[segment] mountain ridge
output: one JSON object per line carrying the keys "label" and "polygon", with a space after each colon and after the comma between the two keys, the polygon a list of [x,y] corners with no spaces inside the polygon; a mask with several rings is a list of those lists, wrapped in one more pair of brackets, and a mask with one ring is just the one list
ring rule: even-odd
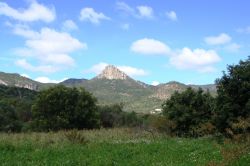
{"label": "mountain ridge", "polygon": [[[204,90],[210,90],[214,95],[216,92],[216,87],[214,84],[202,85],[186,85],[182,83],[176,81],[172,81],[165,83],[160,84],[156,86],[150,85],[140,81],[135,80],[114,66],[109,64],[99,75],[91,79],[80,78],[82,79],[72,78],[68,79],[59,83],[58,84],[64,85],[68,87],[82,87],[89,91],[97,98],[100,105],[112,104],[117,103],[124,103],[125,107],[124,106],[125,111],[145,112],[149,112],[155,109],[161,108],[161,104],[166,100],[176,91],[182,92],[189,87],[196,89],[201,88]],[[10,86],[14,86],[21,87],[37,91],[53,86],[57,84],[46,84],[38,82],[15,73],[15,74],[0,72],[0,84]]]}

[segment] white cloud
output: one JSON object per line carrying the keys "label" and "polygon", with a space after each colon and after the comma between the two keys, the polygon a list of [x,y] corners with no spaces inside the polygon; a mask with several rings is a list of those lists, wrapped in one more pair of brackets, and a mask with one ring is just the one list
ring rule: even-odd
{"label": "white cloud", "polygon": [[250,34],[250,26],[247,27],[243,28],[241,28],[237,29],[237,32],[246,34]]}
{"label": "white cloud", "polygon": [[222,33],[217,36],[213,36],[205,37],[204,41],[208,44],[211,45],[220,45],[228,43],[230,43],[231,39],[231,38],[228,34]]}
{"label": "white cloud", "polygon": [[143,76],[148,75],[148,73],[142,69],[134,68],[136,67],[126,66],[118,66],[118,70],[119,69],[128,75],[132,77],[135,76]]}
{"label": "white cloud", "polygon": [[151,85],[156,86],[160,84],[158,81],[153,81],[151,84]]}
{"label": "white cloud", "polygon": [[20,59],[18,60],[14,63],[18,66],[30,71],[35,72],[51,73],[54,73],[60,70],[61,69],[57,67],[59,66],[46,65],[42,65],[34,66],[26,61],[26,59]]}
{"label": "white cloud", "polygon": [[70,20],[65,20],[63,23],[63,28],[62,29],[66,31],[68,31],[77,30],[78,28],[78,27],[74,21]]}
{"label": "white cloud", "polygon": [[47,7],[42,4],[40,4],[34,0],[32,0],[29,7],[26,9],[16,9],[11,7],[7,4],[3,2],[0,2],[0,15],[4,15],[11,18],[19,21],[28,22],[39,21],[50,22],[54,21],[56,17],[56,13],[54,8],[52,7]]}
{"label": "white cloud", "polygon": [[13,31],[14,34],[27,38],[35,38],[39,37],[39,33],[30,29],[27,25],[19,24],[15,25],[12,25]]}
{"label": "white cloud", "polygon": [[47,78],[49,77],[45,77],[41,76],[43,77],[39,77],[34,80],[42,83],[59,83],[69,78],[64,78],[60,80],[55,80]]}
{"label": "white cloud", "polygon": [[130,48],[131,50],[132,51],[136,53],[151,55],[164,55],[169,54],[171,50],[170,50],[169,46],[168,46],[162,42],[154,39],[145,38],[143,39],[138,40],[134,42],[133,42]]}
{"label": "white cloud", "polygon": [[[119,65],[115,67],[119,68],[118,69],[122,71],[128,75],[132,77],[135,76],[144,76],[149,74],[145,71],[145,70],[129,66]],[[105,68],[105,67],[109,65],[109,64],[104,62],[100,62],[100,63],[93,65],[91,68],[84,71],[86,73],[91,73],[100,74]]]}
{"label": "white cloud", "polygon": [[102,13],[98,13],[92,8],[83,8],[80,13],[80,20],[83,21],[89,21],[94,24],[99,24],[101,20],[111,20],[110,18],[106,16]]}
{"label": "white cloud", "polygon": [[58,32],[55,30],[47,28],[42,28],[40,32],[34,31],[26,27],[16,27],[13,32],[18,35],[22,36],[26,39],[25,44],[26,48],[17,49],[16,53],[22,53],[26,56],[32,57],[39,61],[42,65],[39,70],[35,70],[32,65],[32,67],[24,67],[23,65],[19,65],[28,70],[37,71],[51,72],[51,68],[61,69],[64,68],[74,66],[75,63],[73,58],[69,54],[77,50],[82,49],[87,49],[87,45],[85,43],[81,43],[78,39],[74,38],[69,34],[65,32]]}
{"label": "white cloud", "polygon": [[20,75],[23,77],[29,78],[31,77],[27,74],[24,73]]}
{"label": "white cloud", "polygon": [[170,57],[170,64],[174,66],[178,69],[184,69],[182,70],[189,69],[196,70],[200,72],[211,72],[215,71],[215,69],[213,65],[214,64],[220,61],[221,59],[214,50],[212,50],[196,49],[192,50],[188,48],[183,48],[182,50],[178,52],[174,55]]}
{"label": "white cloud", "polygon": [[123,30],[129,30],[130,28],[130,24],[126,23],[124,24],[122,24],[121,27]]}
{"label": "white cloud", "polygon": [[116,9],[129,16],[135,17],[135,18],[139,19],[143,18],[150,19],[154,17],[154,12],[152,7],[144,5],[141,5],[134,8],[130,6],[124,2],[117,2],[116,5]]}
{"label": "white cloud", "polygon": [[147,6],[137,6],[138,12],[139,10],[139,15],[142,17],[149,18],[153,18],[153,9],[151,7]]}
{"label": "white cloud", "polygon": [[135,10],[124,2],[117,2],[116,4],[116,8],[121,11],[129,15],[130,15],[134,16],[135,14]]}
{"label": "white cloud", "polygon": [[242,46],[236,43],[232,43],[227,45],[223,48],[226,50],[230,52],[238,52],[241,47]]}
{"label": "white cloud", "polygon": [[104,70],[107,65],[108,67],[108,63],[102,62],[99,63],[94,65],[89,69],[85,70],[84,73],[92,73],[99,74],[103,71],[101,70]]}
{"label": "white cloud", "polygon": [[166,12],[166,16],[171,20],[173,21],[177,21],[178,19],[176,14],[175,11],[169,11],[171,12]]}

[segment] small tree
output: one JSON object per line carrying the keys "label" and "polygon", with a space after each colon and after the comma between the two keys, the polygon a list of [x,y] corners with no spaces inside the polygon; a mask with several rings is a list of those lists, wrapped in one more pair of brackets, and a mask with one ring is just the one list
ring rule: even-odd
{"label": "small tree", "polygon": [[[206,123],[210,122],[212,113],[214,100],[212,96],[208,93],[204,93],[202,89],[197,90],[199,91],[194,91],[193,89],[189,88],[187,90],[181,93],[177,92],[176,92],[172,95],[170,99],[163,103],[162,108],[163,106],[163,113],[167,118],[167,120],[171,121],[169,128],[171,128],[172,132],[176,133],[176,135],[183,136],[198,136],[206,134],[211,134],[208,132],[213,132],[208,129],[203,127]],[[203,129],[201,131],[201,128],[205,128]]]}
{"label": "small tree", "polygon": [[94,128],[99,126],[99,118],[97,112],[96,99],[88,92],[83,89],[70,88],[64,87],[66,86],[59,85],[40,92],[37,97],[33,106],[32,105],[33,119],[33,127],[38,130],[42,131],[66,129],[70,129],[74,128],[78,129],[89,128]]}
{"label": "small tree", "polygon": [[216,80],[218,97],[217,95],[217,102],[216,117],[215,122],[217,127],[219,131],[228,135],[238,134],[243,133],[250,132],[250,120],[249,122],[250,116],[250,55],[246,61],[241,61],[236,65],[231,65],[227,67],[228,73],[223,72],[222,78]]}

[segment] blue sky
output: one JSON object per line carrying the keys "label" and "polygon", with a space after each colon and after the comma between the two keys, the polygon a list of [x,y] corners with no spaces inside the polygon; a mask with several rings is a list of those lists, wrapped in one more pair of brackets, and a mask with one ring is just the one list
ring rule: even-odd
{"label": "blue sky", "polygon": [[250,2],[245,0],[234,0],[230,1],[222,0],[189,0],[185,1],[177,0],[156,0],[152,1],[144,0],[135,1],[131,0],[118,1],[114,0],[99,1],[95,0],[74,0],[70,1],[62,0],[58,1],[44,0],[10,0],[6,1],[0,0],[0,71],[14,73],[19,73],[25,76],[41,82],[57,82],[67,78],[86,78],[90,79],[99,73],[106,65],[113,64],[133,78],[151,84],[164,83],[173,80],[188,84],[203,84],[214,83],[214,80],[222,75],[222,71],[226,70],[227,64],[237,64],[240,59],[246,59],[249,54],[250,44],[250,12],[249,8]]}

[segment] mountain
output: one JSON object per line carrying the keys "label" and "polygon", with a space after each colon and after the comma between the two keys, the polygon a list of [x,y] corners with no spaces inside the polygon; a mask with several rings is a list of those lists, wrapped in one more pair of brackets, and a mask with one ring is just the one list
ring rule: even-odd
{"label": "mountain", "polygon": [[98,79],[105,79],[114,80],[112,79],[117,80],[125,80],[129,78],[128,75],[127,75],[123,72],[119,70],[119,69],[112,65],[107,65],[109,66],[106,66],[104,70],[95,78]]}
{"label": "mountain", "polygon": [[[187,85],[174,81],[173,81],[155,86],[149,85],[140,81],[136,81],[120,70],[112,65],[108,65],[101,73],[92,79],[88,80],[83,78],[84,79],[78,79],[72,78],[59,83],[69,87],[83,87],[90,92],[97,98],[100,105],[109,104],[120,103],[124,103],[124,109],[127,111],[133,111],[146,113],[161,107],[161,104],[166,100],[176,91],[182,92],[189,87],[196,89],[201,88],[206,91],[209,90],[212,94],[216,95],[216,87],[214,84],[204,85]],[[0,72],[0,84],[11,86],[23,87],[34,90],[38,91],[49,87],[56,84],[43,84],[21,76],[18,74],[12,74],[4,73]]]}
{"label": "mountain", "polygon": [[[60,84],[62,84],[71,87],[83,87],[92,93],[98,98],[99,104],[103,104],[124,103],[125,107],[125,110],[129,111],[144,112],[148,112],[155,109],[160,108],[163,101],[169,98],[176,91],[182,92],[191,85],[187,85],[174,81],[170,82],[156,86],[149,85],[140,81],[136,81],[114,66],[113,65],[109,65],[98,75],[91,80],[81,79],[73,81],[69,85],[70,79],[65,81]],[[207,88],[215,91],[217,90],[211,87],[216,87],[213,85],[203,85],[205,86],[192,85],[193,88],[197,89],[200,87],[205,90]]]}
{"label": "mountain", "polygon": [[0,72],[0,85],[3,85],[13,87],[17,87],[24,88],[37,91],[45,88],[51,86],[53,86],[53,84],[44,84],[33,80],[22,76],[18,74],[14,73],[11,74],[9,73]]}

